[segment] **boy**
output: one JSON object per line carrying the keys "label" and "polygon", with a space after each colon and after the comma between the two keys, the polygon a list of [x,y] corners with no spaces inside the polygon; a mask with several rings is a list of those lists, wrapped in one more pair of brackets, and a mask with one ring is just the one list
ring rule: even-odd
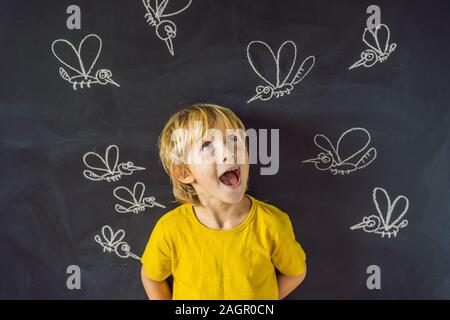
{"label": "boy", "polygon": [[[249,157],[245,141],[245,127],[239,118],[229,109],[215,105],[197,104],[180,111],[171,117],[160,135],[158,144],[162,163],[172,182],[174,197],[183,204],[159,218],[153,230],[141,260],[143,265],[141,272],[142,281],[149,299],[251,299],[256,300],[283,299],[303,281],[306,274],[305,253],[295,237],[289,216],[274,206],[258,200],[246,193],[249,171]],[[165,279],[173,274],[173,294]]]}

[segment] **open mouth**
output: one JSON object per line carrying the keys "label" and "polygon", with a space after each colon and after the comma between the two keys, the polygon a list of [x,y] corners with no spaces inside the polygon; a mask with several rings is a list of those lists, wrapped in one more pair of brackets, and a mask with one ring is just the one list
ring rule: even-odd
{"label": "open mouth", "polygon": [[222,183],[229,187],[234,188],[232,189],[239,187],[241,183],[240,172],[240,166],[236,166],[229,169],[222,174],[219,178]]}

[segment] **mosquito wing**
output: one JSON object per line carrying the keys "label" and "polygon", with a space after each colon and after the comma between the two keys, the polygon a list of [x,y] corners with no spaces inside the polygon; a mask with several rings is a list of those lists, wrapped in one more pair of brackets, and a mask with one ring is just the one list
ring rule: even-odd
{"label": "mosquito wing", "polygon": [[169,1],[170,0],[164,0],[160,1],[156,0],[156,3],[157,13],[159,17],[167,17],[176,15],[184,11],[191,5],[192,1],[193,0],[189,0],[187,4],[182,8],[174,12],[170,13],[164,13],[165,10]]}
{"label": "mosquito wing", "polygon": [[403,225],[407,224],[407,220],[402,220],[409,208],[409,200],[405,196],[401,195],[394,200],[386,218],[386,223],[388,228],[396,226],[397,227],[399,227],[399,225]]}
{"label": "mosquito wing", "polygon": [[277,52],[276,60],[277,70],[277,75],[276,73],[277,81],[277,86],[283,86],[290,77],[295,66],[297,57],[297,47],[293,41],[285,41],[280,47]]}
{"label": "mosquito wing", "polygon": [[134,192],[131,192],[128,188],[121,186],[114,189],[113,193],[116,198],[132,206],[136,205],[140,204],[139,203],[136,198]]}
{"label": "mosquito wing", "polygon": [[277,61],[275,55],[270,47],[265,43],[259,40],[255,40],[250,42],[247,47],[247,57],[251,67],[258,76],[268,85],[273,88],[275,88],[277,83],[278,68]]}
{"label": "mosquito wing", "polygon": [[159,24],[160,17],[153,7],[150,0],[144,0],[142,1],[148,13],[148,21],[152,27],[156,25]]}
{"label": "mosquito wing", "polygon": [[373,50],[379,54],[386,53],[389,51],[390,32],[388,27],[384,24],[381,24],[371,30],[366,28],[363,34],[363,42]]}
{"label": "mosquito wing", "polygon": [[[52,44],[52,51],[54,55],[62,64],[80,75],[85,77],[89,76],[100,55],[102,44],[100,37],[94,34],[89,34],[82,40],[77,48],[74,47],[72,43],[65,39],[57,39]],[[85,66],[89,68],[86,70]]]}
{"label": "mosquito wing", "polygon": [[84,170],[83,175],[88,179],[92,180],[97,181],[101,180],[101,177],[106,173],[110,173],[110,171],[106,162],[101,156],[96,153],[92,152],[87,152],[83,157],[83,161],[87,168],[91,169],[89,170]]}
{"label": "mosquito wing", "polygon": [[378,46],[379,44],[379,49],[384,53],[388,53],[390,49],[390,31],[386,24],[380,24],[375,30],[375,34],[377,42]]}
{"label": "mosquito wing", "polygon": [[342,163],[342,162],[336,150],[330,140],[325,135],[321,134],[317,134],[314,138],[314,143],[321,149],[331,154],[332,157],[334,161],[338,164]]}
{"label": "mosquito wing", "polygon": [[336,146],[337,152],[341,158],[344,163],[350,162],[359,155],[367,148],[371,141],[371,137],[369,133],[366,129],[362,128],[353,128],[344,132],[339,139]]}
{"label": "mosquito wing", "polygon": [[391,209],[391,201],[389,196],[386,191],[383,188],[377,187],[373,190],[373,201],[375,205],[378,215],[382,223],[382,227],[385,228],[389,225],[387,223],[388,213]]}
{"label": "mosquito wing", "polygon": [[374,161],[377,155],[377,153],[376,149],[372,147],[359,159],[356,165],[358,169],[361,169],[367,166]]}
{"label": "mosquito wing", "polygon": [[145,185],[141,182],[137,182],[134,187],[133,192],[135,199],[136,200],[139,205],[140,203],[141,205],[145,190]]}
{"label": "mosquito wing", "polygon": [[106,150],[105,157],[106,163],[108,168],[110,172],[115,172],[115,171],[117,168],[119,157],[119,150],[117,146],[115,145],[110,145]]}
{"label": "mosquito wing", "polygon": [[302,81],[311,70],[313,67],[315,63],[315,57],[313,56],[309,56],[303,61],[293,79],[291,83],[294,84],[292,85],[297,84]]}
{"label": "mosquito wing", "polygon": [[113,246],[121,242],[125,236],[125,231],[121,229],[114,233],[111,227],[107,225],[102,228],[102,235],[108,244]]}
{"label": "mosquito wing", "polygon": [[[102,40],[98,35],[94,34],[88,34],[80,43],[78,49],[78,54],[80,58],[80,64],[85,75],[90,75],[100,55],[102,48]],[[86,70],[85,67],[89,67]]]}
{"label": "mosquito wing", "polygon": [[83,64],[77,50],[68,40],[64,39],[58,39],[52,42],[51,48],[52,52],[58,61],[71,70],[80,75],[86,76]]}

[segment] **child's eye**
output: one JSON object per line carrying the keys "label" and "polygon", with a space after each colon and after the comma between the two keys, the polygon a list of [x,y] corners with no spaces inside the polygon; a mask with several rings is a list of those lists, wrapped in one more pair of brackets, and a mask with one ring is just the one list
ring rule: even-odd
{"label": "child's eye", "polygon": [[206,142],[205,141],[202,145],[201,149],[203,150],[207,148],[210,148],[212,145],[213,144],[209,141]]}

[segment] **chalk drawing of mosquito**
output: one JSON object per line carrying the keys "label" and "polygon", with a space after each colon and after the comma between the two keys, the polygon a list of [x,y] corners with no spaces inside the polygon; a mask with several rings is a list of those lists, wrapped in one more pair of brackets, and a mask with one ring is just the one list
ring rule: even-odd
{"label": "chalk drawing of mosquito", "polygon": [[[93,69],[100,55],[102,47],[102,40],[97,34],[90,34],[84,37],[77,48],[70,42],[65,39],[58,39],[53,42],[51,48],[54,55],[60,63],[74,72],[72,76],[62,67],[59,68],[59,74],[63,79],[72,84],[73,89],[77,91],[77,86],[82,89],[86,86],[89,88],[94,84],[106,85],[109,83],[119,87],[119,84],[112,80],[112,72],[108,69],[99,69],[92,75]],[[68,61],[73,60],[73,54],[75,55],[78,65],[69,64]]]}
{"label": "chalk drawing of mosquito", "polygon": [[348,68],[350,70],[357,67],[363,66],[368,68],[374,66],[377,62],[381,63],[387,60],[391,53],[396,49],[397,45],[396,43],[390,43],[390,31],[388,27],[384,24],[380,24],[372,29],[365,28],[362,38],[363,42],[370,48],[361,53],[361,59]]}
{"label": "chalk drawing of mosquito", "polygon": [[392,204],[388,194],[385,189],[378,187],[373,190],[373,199],[378,215],[371,215],[367,217],[363,217],[362,222],[361,222],[349,228],[352,230],[362,229],[368,233],[374,233],[379,234],[383,239],[386,235],[389,238],[396,237],[400,229],[405,228],[408,224],[408,220],[404,219],[403,218],[409,207],[409,199],[402,195],[397,196]]}
{"label": "chalk drawing of mosquito", "polygon": [[137,214],[143,211],[147,208],[152,208],[156,206],[163,208],[167,208],[165,206],[155,201],[155,197],[144,197],[145,187],[142,182],[137,182],[134,186],[133,191],[125,187],[121,186],[114,189],[113,193],[116,198],[124,203],[125,205],[120,204],[116,204],[115,208],[118,213],[133,213]]}
{"label": "chalk drawing of mosquito", "polygon": [[83,155],[83,162],[89,170],[84,170],[83,173],[86,178],[93,181],[109,181],[107,182],[117,181],[124,175],[131,175],[134,171],[146,169],[143,167],[136,166],[130,161],[119,163],[119,148],[115,145],[109,145],[106,150],[104,158],[95,152],[89,152]]}
{"label": "chalk drawing of mosquito", "polygon": [[[177,28],[174,22],[165,18],[176,15],[186,10],[191,4],[193,0],[189,0],[187,4],[181,9],[175,12],[169,13],[164,13],[169,0],[156,1],[146,0],[142,0],[147,12],[145,16],[147,22],[150,26],[155,27],[155,32],[159,39],[163,40],[166,44],[169,51],[172,56],[174,56],[174,50],[173,46],[172,39],[176,37]],[[154,5],[151,4],[154,2]]]}
{"label": "chalk drawing of mosquito", "polygon": [[[343,133],[338,140],[335,147],[328,138],[322,134],[315,135],[314,140],[315,145],[324,151],[315,158],[302,161],[304,163],[313,163],[317,169],[323,171],[328,170],[335,175],[339,174],[341,175],[350,174],[350,173],[363,168],[373,162],[377,155],[376,149],[372,147],[365,152],[371,141],[370,133],[364,128],[352,128]],[[361,155],[362,151],[365,153]],[[357,143],[355,148],[355,142]]]}
{"label": "chalk drawing of mosquito", "polygon": [[121,258],[128,258],[130,257],[140,261],[140,257],[129,251],[131,250],[130,245],[123,240],[125,236],[125,230],[121,229],[114,233],[112,229],[109,225],[104,225],[101,230],[101,235],[95,235],[94,240],[103,247],[103,252],[114,253]]}
{"label": "chalk drawing of mosquito", "polygon": [[[296,84],[302,81],[314,66],[315,62],[315,57],[311,55],[302,62],[294,74],[293,71],[297,63],[297,47],[293,41],[285,41],[278,50],[276,55],[269,45],[262,41],[255,40],[250,42],[247,47],[247,58],[252,68],[255,72],[266,84],[256,86],[256,94],[246,102],[249,103],[258,99],[265,101],[271,99],[274,95],[277,99],[278,97],[290,94]],[[269,53],[269,61],[273,61],[273,65],[265,66],[269,72],[264,75],[263,66],[257,66],[255,62],[259,62],[257,58],[262,55],[266,57]],[[280,67],[281,65],[289,67],[285,74],[281,74]]]}

